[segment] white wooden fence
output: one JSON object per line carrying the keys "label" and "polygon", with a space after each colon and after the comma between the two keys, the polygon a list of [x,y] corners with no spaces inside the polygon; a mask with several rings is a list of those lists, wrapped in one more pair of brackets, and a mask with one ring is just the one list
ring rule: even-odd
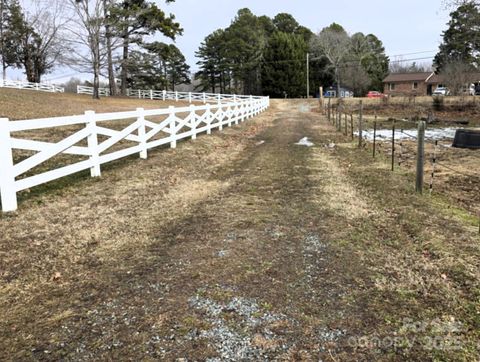
{"label": "white wooden fence", "polygon": [[0,88],[26,89],[40,91],[55,93],[64,93],[64,88],[55,85],[39,83],[34,83],[19,81],[5,80],[1,79],[0,82]]}
{"label": "white wooden fence", "polygon": [[186,101],[191,102],[216,103],[226,101],[235,101],[249,98],[249,96],[230,94],[203,93],[170,91],[162,90],[164,91],[148,90],[137,90],[127,89],[127,96],[134,98],[142,99],[161,100]]}
{"label": "white wooden fence", "polygon": [[[102,114],[88,111],[83,115],[29,120],[11,121],[0,117],[0,193],[3,213],[17,210],[17,192],[88,169],[93,177],[99,177],[101,173],[101,165],[122,158],[138,153],[141,158],[146,159],[148,150],[168,143],[172,148],[176,147],[177,141],[191,137],[193,140],[201,133],[209,134],[215,129],[222,130],[224,126],[237,124],[265,110],[269,105],[269,97],[251,97],[227,103],[210,104],[177,108],[172,106],[167,109],[145,110],[141,108],[131,112],[107,113]],[[57,127],[74,126],[82,128],[58,142],[48,142],[22,138],[21,132],[51,128],[51,135]],[[32,169],[60,154],[83,156],[83,160],[70,160],[68,165],[34,174]],[[23,159],[16,163],[14,161],[14,150],[24,150],[38,152],[31,156]],[[121,126],[121,130],[111,129],[116,124]],[[135,145],[125,146],[125,139]],[[28,132],[29,138],[34,138],[32,132]],[[130,122],[126,128],[122,122]],[[116,144],[115,150],[110,149]]]}
{"label": "white wooden fence", "polygon": [[[148,90],[141,90],[127,89],[127,96],[132,98],[156,100],[160,100],[167,101],[165,100],[196,102],[211,103],[215,103],[227,101],[235,101],[249,98],[249,96],[229,94],[203,93],[187,92]],[[81,86],[77,86],[77,93],[82,94],[93,95],[93,87]],[[100,96],[110,96],[110,92],[108,88],[99,88]]]}
{"label": "white wooden fence", "polygon": [[[77,85],[77,94],[80,94],[93,95],[94,89],[93,87],[83,86]],[[110,90],[107,88],[99,88],[99,95],[102,96],[110,96]]]}

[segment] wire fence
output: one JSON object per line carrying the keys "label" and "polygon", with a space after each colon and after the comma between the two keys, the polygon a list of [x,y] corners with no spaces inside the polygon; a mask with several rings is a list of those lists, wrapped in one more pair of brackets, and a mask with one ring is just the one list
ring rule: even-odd
{"label": "wire fence", "polygon": [[[322,109],[329,121],[335,128],[345,136],[350,138],[352,142],[357,139],[359,148],[371,148],[373,157],[378,157],[380,153],[389,158],[392,172],[398,167],[410,170],[416,168],[416,183],[421,179],[419,194],[428,189],[430,194],[440,194],[454,200],[462,207],[474,214],[478,213],[480,234],[480,175],[479,170],[480,150],[465,149],[452,147],[452,143],[455,132],[455,128],[450,128],[445,133],[445,128],[437,127],[428,127],[426,131],[427,136],[419,138],[421,124],[428,125],[427,121],[410,119],[392,119],[377,121],[376,113],[373,121],[366,121],[363,112],[363,106],[361,100],[358,104],[351,106],[329,104]],[[427,185],[423,187],[423,180],[427,176],[431,177]]]}

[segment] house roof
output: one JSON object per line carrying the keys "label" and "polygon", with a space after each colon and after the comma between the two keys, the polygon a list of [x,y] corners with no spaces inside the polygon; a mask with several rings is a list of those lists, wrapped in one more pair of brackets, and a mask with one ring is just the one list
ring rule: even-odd
{"label": "house roof", "polygon": [[432,84],[439,84],[444,83],[445,80],[443,75],[437,74],[433,74],[427,81],[427,83]]}
{"label": "house roof", "polygon": [[427,81],[427,80],[432,74],[432,72],[416,72],[414,73],[393,73],[388,75],[383,81],[385,83],[406,82],[419,81]]}

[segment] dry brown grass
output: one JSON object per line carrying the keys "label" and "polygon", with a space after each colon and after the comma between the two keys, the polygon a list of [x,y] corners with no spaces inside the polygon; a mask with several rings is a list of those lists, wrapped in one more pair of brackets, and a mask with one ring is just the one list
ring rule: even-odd
{"label": "dry brown grass", "polygon": [[[72,179],[24,197],[18,213],[0,216],[0,319],[0,358],[7,360],[178,360],[202,360],[219,356],[219,341],[201,333],[215,332],[219,322],[265,358],[291,360],[478,360],[478,308],[480,249],[469,221],[451,213],[451,209],[415,195],[409,186],[409,173],[390,173],[383,162],[373,162],[369,151],[358,151],[316,114],[307,111],[303,103],[274,102],[270,111],[240,126],[180,144],[177,150],[155,150],[146,161],[132,158],[110,165],[99,179]],[[458,334],[462,350],[427,350],[420,342],[431,335],[431,329],[408,336],[401,327],[404,317],[420,323],[457,320],[465,327]],[[348,339],[361,337],[378,338],[397,336],[416,337],[419,343],[410,349],[353,348]],[[252,320],[268,312],[279,317],[264,324],[245,324],[243,315],[225,305],[234,300],[254,300],[258,307]],[[198,296],[223,306],[213,322],[206,311],[194,309],[189,301]],[[293,144],[307,135],[317,146],[308,149]],[[323,146],[336,142],[334,149]]]}
{"label": "dry brown grass", "polygon": [[81,114],[88,110],[104,113],[126,111],[132,111],[139,107],[147,109],[165,108],[171,105],[177,105],[186,106],[188,102],[179,102],[151,100],[141,100],[132,98],[112,97],[105,97],[98,100],[93,100],[91,96],[66,93],[65,94],[40,92],[27,90],[20,90],[0,88],[0,118],[8,118],[12,120],[17,120],[43,118],[58,116],[65,116]]}

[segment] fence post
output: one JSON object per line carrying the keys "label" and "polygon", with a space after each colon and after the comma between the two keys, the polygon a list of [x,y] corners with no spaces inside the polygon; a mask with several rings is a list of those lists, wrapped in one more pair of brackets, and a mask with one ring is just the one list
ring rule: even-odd
{"label": "fence post", "polygon": [[360,100],[359,109],[359,148],[361,148],[363,143],[363,102],[364,101]]}
{"label": "fence post", "polygon": [[15,185],[15,179],[13,167],[13,158],[10,132],[9,125],[9,120],[6,118],[0,118],[0,158],[1,162],[0,167],[1,174],[0,181],[0,193],[2,205],[2,212],[11,212],[17,210],[18,206],[17,201]]}
{"label": "fence post", "polygon": [[204,91],[202,94],[203,99],[203,103],[206,104],[206,95]]}
{"label": "fence post", "polygon": [[176,148],[177,143],[176,140],[176,126],[175,111],[175,107],[173,106],[169,106],[170,129],[171,141],[170,146],[171,144],[171,148]]}
{"label": "fence post", "polygon": [[153,91],[151,88],[150,93],[150,99],[153,100]]}
{"label": "fence post", "polygon": [[190,91],[188,94],[189,99],[189,103],[192,103],[192,94]]}
{"label": "fence post", "polygon": [[146,132],[145,119],[144,112],[144,108],[137,108],[136,110],[138,113],[138,121],[140,125],[138,129],[138,135],[140,139],[140,143],[141,147],[140,156],[141,159],[147,159],[147,147]]}
{"label": "fence post", "polygon": [[392,128],[392,143],[391,148],[392,146],[391,153],[391,171],[394,171],[395,152],[395,132],[396,126],[395,121],[393,121]]}
{"label": "fence post", "polygon": [[207,134],[210,135],[211,133],[211,125],[212,119],[211,104],[207,104],[207,108],[206,110],[207,116],[206,114],[207,126]]}
{"label": "fence post", "polygon": [[166,90],[163,90],[162,93],[162,98],[164,102],[166,99]]}
{"label": "fence post", "polygon": [[178,95],[178,91],[175,91],[175,100],[177,103],[179,99]]}
{"label": "fence post", "polygon": [[220,110],[219,122],[220,126],[219,124],[219,130],[222,131],[223,129],[223,116],[224,118],[223,110],[221,108],[222,106],[220,102],[217,104],[218,110],[219,112]]}
{"label": "fence post", "polygon": [[350,116],[351,130],[351,138],[353,142],[354,136],[354,131],[353,122],[354,124],[353,119],[353,114],[352,112]]}
{"label": "fence post", "polygon": [[424,149],[425,125],[425,121],[420,121],[418,127],[417,150],[417,155],[416,188],[416,192],[420,194],[424,193],[423,192],[424,172]]}
{"label": "fence post", "polygon": [[191,129],[193,133],[191,139],[194,140],[197,138],[196,127],[196,116],[195,107],[194,105],[190,105],[190,121]]}
{"label": "fence post", "polygon": [[345,126],[345,136],[349,135],[348,134],[348,117],[347,113],[344,114]]}
{"label": "fence post", "polygon": [[430,196],[432,194],[433,188],[433,184],[435,175],[436,161],[436,156],[438,144],[438,140],[435,140],[434,153],[433,152],[432,165],[431,179],[429,189]]}
{"label": "fence post", "polygon": [[141,99],[141,90],[139,90],[137,92],[138,94],[138,98]]}
{"label": "fence post", "polygon": [[377,126],[377,122],[375,119],[374,123],[374,127],[373,144],[373,158],[375,158],[376,154],[376,136]]}
{"label": "fence post", "polygon": [[85,114],[86,120],[86,124],[90,131],[90,134],[87,139],[88,147],[90,154],[90,159],[92,163],[91,169],[91,177],[101,177],[101,172],[99,159],[98,144],[97,132],[96,128],[95,113],[94,111],[86,111]]}
{"label": "fence post", "polygon": [[[234,108],[233,113],[235,121],[235,125],[237,125],[239,124],[240,114],[240,105],[236,103],[235,104]],[[262,107],[263,109],[263,106]]]}
{"label": "fence post", "polygon": [[328,106],[327,110],[328,122],[331,123],[331,105],[330,98],[328,98]]}

